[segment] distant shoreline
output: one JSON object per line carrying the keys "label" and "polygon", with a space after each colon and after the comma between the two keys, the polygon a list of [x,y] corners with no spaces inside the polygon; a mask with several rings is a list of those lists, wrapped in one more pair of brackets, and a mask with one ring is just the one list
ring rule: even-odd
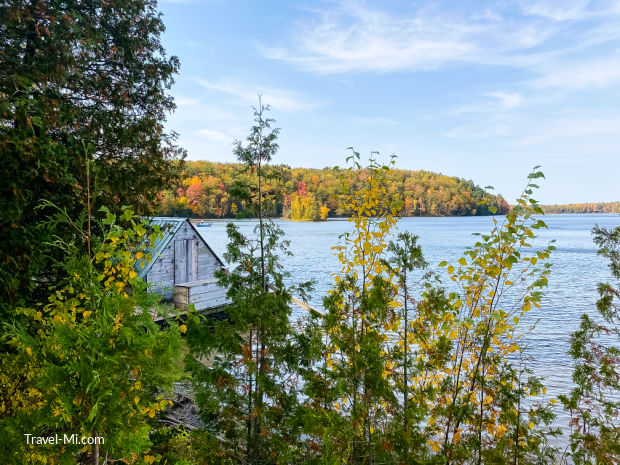
{"label": "distant shoreline", "polygon": [[601,202],[599,203],[586,203],[568,204],[546,205],[539,205],[546,214],[583,214],[602,213],[615,214],[620,213],[620,202]]}

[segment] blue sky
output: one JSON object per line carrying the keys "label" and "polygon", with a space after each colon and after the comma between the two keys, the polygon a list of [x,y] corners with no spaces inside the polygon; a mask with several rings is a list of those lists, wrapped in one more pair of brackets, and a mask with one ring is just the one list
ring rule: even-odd
{"label": "blue sky", "polygon": [[162,39],[167,52],[179,56],[182,65],[173,90],[178,107],[167,126],[178,132],[191,160],[234,161],[231,142],[247,136],[259,92],[272,108],[271,114],[281,129],[280,149],[273,162],[315,168],[344,164],[348,145],[366,154],[375,149],[385,156],[397,154],[399,168],[425,169],[474,180],[482,186],[492,185],[510,201],[519,195],[531,167],[541,164],[546,175],[537,198],[544,203],[620,201],[620,0],[590,1],[561,1],[541,0],[433,2],[283,1],[168,0],[160,3],[167,29]]}

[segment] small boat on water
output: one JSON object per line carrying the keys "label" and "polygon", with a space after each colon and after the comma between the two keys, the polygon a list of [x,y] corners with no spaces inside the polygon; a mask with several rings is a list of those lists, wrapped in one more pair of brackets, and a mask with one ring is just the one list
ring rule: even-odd
{"label": "small boat on water", "polygon": [[199,227],[211,227],[213,223],[212,222],[208,222],[204,220],[202,220],[196,225]]}

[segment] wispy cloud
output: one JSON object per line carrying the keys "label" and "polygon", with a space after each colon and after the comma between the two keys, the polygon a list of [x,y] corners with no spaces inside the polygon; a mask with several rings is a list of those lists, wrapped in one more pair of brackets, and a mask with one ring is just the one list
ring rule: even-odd
{"label": "wispy cloud", "polygon": [[216,82],[198,78],[194,80],[204,88],[230,95],[236,98],[245,105],[257,103],[257,96],[261,94],[264,102],[269,104],[275,109],[282,111],[289,112],[301,111],[314,109],[323,105],[323,102],[312,100],[308,97],[297,92],[258,86],[235,83],[229,80]]}
{"label": "wispy cloud", "polygon": [[607,87],[615,84],[620,83],[620,53],[615,53],[609,56],[601,58],[590,58],[579,60],[574,60],[558,63],[552,63],[542,66],[540,71],[541,76],[531,81],[532,87],[560,87],[570,89],[586,89]]}
{"label": "wispy cloud", "polygon": [[495,14],[458,15],[439,12],[429,8],[421,8],[408,15],[396,15],[355,2],[340,3],[338,8],[321,12],[317,22],[297,29],[301,31],[293,40],[293,46],[279,47],[262,47],[262,51],[268,58],[289,61],[304,69],[323,74],[353,72],[387,72],[404,70],[415,71],[433,69],[450,62],[494,63],[504,54],[531,48],[541,44],[556,32],[557,26],[551,22],[532,19],[528,22],[514,21]]}
{"label": "wispy cloud", "polygon": [[523,95],[518,92],[511,92],[498,90],[482,94],[475,103],[461,106],[446,113],[450,116],[456,116],[469,113],[491,113],[495,114],[512,110],[520,106],[524,99]]}
{"label": "wispy cloud", "polygon": [[[331,8],[319,11],[310,19],[296,26],[285,46],[259,46],[261,52],[269,59],[286,61],[304,70],[320,74],[335,74],[369,72],[384,73],[403,71],[416,72],[434,70],[448,65],[461,64],[488,65],[521,69],[532,74],[532,85],[540,87],[559,87],[574,88],[609,85],[616,82],[620,67],[618,57],[606,57],[604,52],[594,53],[588,53],[589,59],[583,59],[583,50],[594,45],[613,44],[620,40],[620,6],[610,0],[564,2],[559,0],[518,1],[512,4],[494,4],[486,9],[469,12],[455,8],[449,12],[426,6],[406,12],[395,13],[359,2],[343,0]],[[504,96],[503,101],[507,106],[520,104],[516,96]],[[575,71],[576,80],[567,79]]]}
{"label": "wispy cloud", "polygon": [[525,15],[540,16],[557,21],[578,20],[589,14],[588,10],[589,0],[575,0],[568,2],[564,0],[526,0],[519,3]]}
{"label": "wispy cloud", "polygon": [[[610,136],[615,142],[612,146],[617,146],[618,138],[618,129],[620,125],[620,117],[610,116],[599,116],[571,115],[566,117],[537,122],[537,129],[531,128],[530,135],[525,135],[514,143],[519,146],[529,146],[544,147],[549,145],[559,147],[570,147],[578,143],[582,143],[591,147],[597,143],[596,137],[605,137]],[[608,147],[612,147],[606,137],[605,143]]]}
{"label": "wispy cloud", "polygon": [[520,105],[523,100],[523,96],[517,92],[510,92],[497,91],[493,92],[487,93],[487,95],[496,99],[500,101],[503,107],[507,109],[511,109],[516,107]]}
{"label": "wispy cloud", "polygon": [[210,129],[204,128],[194,131],[194,134],[208,140],[216,142],[231,143],[234,139],[233,137],[218,131]]}

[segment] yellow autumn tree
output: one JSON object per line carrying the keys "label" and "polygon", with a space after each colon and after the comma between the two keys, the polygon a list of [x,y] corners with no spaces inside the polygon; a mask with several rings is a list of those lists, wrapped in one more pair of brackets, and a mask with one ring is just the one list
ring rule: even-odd
{"label": "yellow autumn tree", "polygon": [[[534,377],[524,363],[520,321],[524,314],[535,308],[539,308],[550,270],[549,258],[554,246],[550,244],[542,248],[534,248],[535,231],[547,225],[535,215],[543,215],[542,211],[531,195],[536,187],[534,180],[545,176],[536,168],[528,177],[528,185],[512,210],[501,223],[493,217],[493,227],[489,234],[478,234],[476,244],[467,250],[455,265],[442,262],[457,290],[449,295],[451,311],[445,311],[440,325],[433,328],[435,341],[441,337],[451,341],[450,360],[443,369],[433,371],[431,376],[421,372],[414,381],[423,386],[432,386],[436,391],[436,397],[430,408],[427,424],[432,433],[428,442],[431,449],[447,459],[447,463],[495,463],[500,459],[518,463],[534,463],[552,456],[553,450],[547,446],[547,435],[554,433],[547,427],[552,417],[549,407],[554,401],[526,401],[533,396],[544,396],[545,390],[540,380]],[[419,355],[422,361],[433,357],[432,352],[422,350]]]}
{"label": "yellow autumn tree", "polygon": [[[387,331],[391,330],[395,322],[395,309],[399,304],[391,298],[395,295],[395,288],[391,281],[391,271],[382,258],[392,230],[396,224],[401,202],[387,195],[386,177],[395,160],[385,167],[372,158],[364,171],[367,175],[362,189],[347,193],[347,205],[351,212],[350,222],[354,230],[341,236],[341,244],[333,248],[341,264],[340,272],[335,275],[335,285],[324,300],[325,314],[316,321],[315,334],[325,334],[325,338],[320,341],[318,354],[320,369],[308,375],[306,387],[310,400],[307,405],[307,424],[312,448],[324,458],[344,463],[371,463],[393,455],[389,449],[384,447],[385,429],[396,398],[387,376],[394,364],[389,355]],[[348,160],[353,165],[344,175],[344,186],[349,186],[362,170],[359,153],[351,149],[352,153]]]}
{"label": "yellow autumn tree", "polygon": [[[0,354],[2,391],[0,395],[0,462],[5,463],[99,463],[99,457],[115,461],[154,463],[155,457],[150,451],[149,422],[171,403],[159,393],[170,390],[179,373],[178,363],[181,344],[179,332],[185,330],[169,320],[167,329],[161,329],[154,320],[158,297],[147,292],[147,288],[137,273],[138,264],[152,260],[148,248],[158,236],[157,230],[149,236],[148,222],[133,215],[132,210],[125,209],[120,218],[105,210],[105,218],[100,226],[105,233],[101,241],[93,240],[91,256],[80,254],[75,244],[62,242],[56,244],[66,252],[66,259],[62,265],[67,279],[57,288],[51,289],[46,299],[36,306],[16,309],[24,318],[20,324],[6,327],[12,351]],[[80,438],[103,438],[103,442],[34,445],[23,440],[26,432],[35,436],[76,435]],[[77,240],[91,241],[90,232],[60,211],[56,221],[68,222],[78,233]]]}

